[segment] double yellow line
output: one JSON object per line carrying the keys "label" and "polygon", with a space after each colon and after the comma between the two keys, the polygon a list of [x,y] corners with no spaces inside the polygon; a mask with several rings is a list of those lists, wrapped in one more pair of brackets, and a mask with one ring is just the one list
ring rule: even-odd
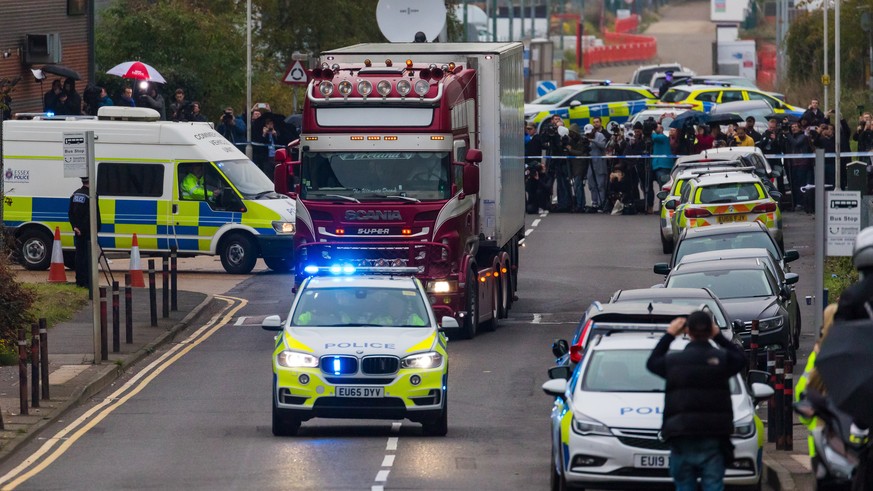
{"label": "double yellow line", "polygon": [[225,306],[205,324],[199,328],[187,338],[174,346],[136,374],[121,387],[50,438],[35,452],[16,467],[0,478],[0,490],[13,490],[42,471],[59,458],[79,439],[116,409],[143,390],[153,380],[167,368],[230,322],[234,315],[247,304],[247,300],[229,296],[214,296],[215,299],[225,302]]}

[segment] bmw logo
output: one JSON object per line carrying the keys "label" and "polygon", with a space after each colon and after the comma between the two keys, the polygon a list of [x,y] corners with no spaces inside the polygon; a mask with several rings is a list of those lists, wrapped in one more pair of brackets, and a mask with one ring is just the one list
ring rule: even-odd
{"label": "bmw logo", "polygon": [[364,353],[364,351],[362,350],[356,350],[356,354],[360,355]]}

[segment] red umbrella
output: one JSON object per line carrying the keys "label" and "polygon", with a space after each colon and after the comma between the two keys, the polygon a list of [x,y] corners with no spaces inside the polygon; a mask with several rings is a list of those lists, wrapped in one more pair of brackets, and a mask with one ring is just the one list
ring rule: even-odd
{"label": "red umbrella", "polygon": [[106,73],[119,76],[123,78],[127,78],[160,83],[166,83],[166,81],[157,70],[145,63],[138,61],[120,63],[106,72]]}

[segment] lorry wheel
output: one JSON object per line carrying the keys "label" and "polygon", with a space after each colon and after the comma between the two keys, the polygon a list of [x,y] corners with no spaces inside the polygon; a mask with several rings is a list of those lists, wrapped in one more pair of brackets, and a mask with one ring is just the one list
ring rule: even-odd
{"label": "lorry wheel", "polygon": [[258,257],[257,247],[253,238],[247,235],[235,233],[223,240],[220,255],[222,265],[227,272],[233,274],[247,274],[251,272],[254,267]]}
{"label": "lorry wheel", "polygon": [[479,320],[478,281],[478,277],[475,273],[475,268],[471,268],[468,272],[467,277],[467,292],[465,306],[467,313],[464,318],[461,330],[461,337],[465,339],[473,339],[477,333]]}
{"label": "lorry wheel", "polygon": [[292,260],[287,259],[278,257],[263,258],[265,263],[269,268],[275,272],[280,273],[287,273],[292,270],[294,265]]}
{"label": "lorry wheel", "polygon": [[45,270],[49,268],[51,261],[51,254],[53,243],[53,237],[46,232],[32,229],[24,232],[19,239],[20,249],[19,247],[20,261],[23,267],[28,270]]}
{"label": "lorry wheel", "polygon": [[499,327],[501,294],[500,281],[497,281],[492,292],[492,302],[491,306],[492,318],[481,325],[482,331],[494,331]]}
{"label": "lorry wheel", "polygon": [[513,238],[512,241],[510,259],[510,281],[511,287],[508,295],[509,301],[506,308],[510,308],[513,301],[513,299],[518,287],[518,278],[519,256],[519,244],[517,238]]}

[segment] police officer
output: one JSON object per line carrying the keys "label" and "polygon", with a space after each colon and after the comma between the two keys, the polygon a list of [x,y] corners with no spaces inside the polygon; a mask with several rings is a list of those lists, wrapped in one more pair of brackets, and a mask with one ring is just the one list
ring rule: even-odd
{"label": "police officer", "polygon": [[395,294],[390,294],[386,299],[387,311],[381,313],[373,319],[373,323],[385,326],[403,326],[420,327],[426,325],[426,321],[415,312],[408,312],[406,302]]}
{"label": "police officer", "polygon": [[[74,233],[76,285],[82,287],[90,287],[90,235],[89,182],[88,176],[81,178],[82,186],[73,193],[70,199],[68,217]],[[100,213],[98,204],[97,213],[97,227],[98,233],[100,228]]]}

